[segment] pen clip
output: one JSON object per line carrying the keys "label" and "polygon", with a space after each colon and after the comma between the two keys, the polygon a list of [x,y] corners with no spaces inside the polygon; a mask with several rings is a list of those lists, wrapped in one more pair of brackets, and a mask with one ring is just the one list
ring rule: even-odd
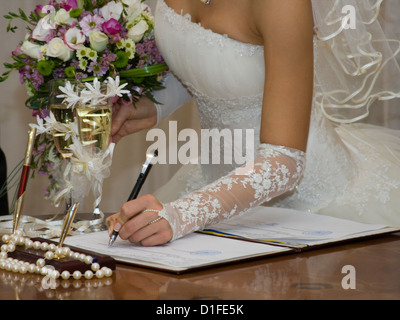
{"label": "pen clip", "polygon": [[144,174],[147,172],[149,166],[151,166],[154,164],[154,160],[157,158],[158,154],[158,149],[155,149],[148,153],[147,154],[146,160],[143,165],[141,173]]}

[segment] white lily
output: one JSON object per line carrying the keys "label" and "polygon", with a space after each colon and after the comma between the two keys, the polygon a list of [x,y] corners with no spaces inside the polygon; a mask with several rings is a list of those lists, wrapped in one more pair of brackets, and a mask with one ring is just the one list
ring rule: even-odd
{"label": "white lily", "polygon": [[129,84],[127,83],[120,85],[120,79],[118,75],[115,80],[111,77],[108,77],[107,81],[107,96],[112,98],[116,96],[122,97],[121,96],[124,94],[128,94],[131,92],[128,90],[122,90]]}
{"label": "white lily", "polygon": [[75,92],[74,87],[68,80],[65,86],[65,87],[60,86],[59,89],[61,91],[64,93],[57,96],[57,98],[64,98],[66,102],[68,102],[67,108],[74,107],[81,99],[79,95]]}

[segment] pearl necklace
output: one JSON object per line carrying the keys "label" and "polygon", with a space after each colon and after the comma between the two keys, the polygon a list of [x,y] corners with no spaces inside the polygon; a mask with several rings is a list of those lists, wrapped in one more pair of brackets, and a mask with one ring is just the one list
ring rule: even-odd
{"label": "pearl necklace", "polygon": [[[72,276],[76,281],[83,277],[88,280],[96,277],[100,279],[104,277],[111,277],[113,272],[110,268],[100,266],[92,256],[77,252],[73,252],[69,247],[59,247],[52,243],[33,241],[30,238],[24,237],[22,231],[18,230],[13,235],[3,235],[2,240],[5,243],[1,246],[0,257],[0,269],[17,273],[26,274],[26,273],[37,274],[44,276],[48,276],[52,279],[57,279],[61,277],[62,279],[67,280]],[[61,274],[51,266],[46,264],[46,260],[59,259],[65,258],[66,257],[73,258],[91,266],[91,270],[85,271],[83,275],[78,269],[71,274],[69,271],[63,271]],[[39,258],[35,263],[31,263],[8,257],[8,253],[15,251],[17,246],[24,246],[27,248],[32,248],[38,250],[46,251],[45,255],[45,259]]]}

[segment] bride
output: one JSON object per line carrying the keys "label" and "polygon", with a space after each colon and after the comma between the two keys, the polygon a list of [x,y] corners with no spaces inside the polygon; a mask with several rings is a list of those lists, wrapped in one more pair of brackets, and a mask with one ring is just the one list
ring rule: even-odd
{"label": "bride", "polygon": [[122,205],[121,211],[108,219],[109,231],[118,230],[121,238],[147,246],[163,244],[225,219],[244,214],[250,209],[259,205],[288,207],[370,223],[400,224],[400,133],[381,127],[362,124],[357,121],[366,117],[373,101],[398,97],[400,87],[400,70],[395,59],[399,46],[398,42],[386,40],[377,19],[381,1],[375,0],[270,0],[158,0],[155,16],[155,33],[158,46],[172,72],[165,79],[165,90],[154,93],[159,105],[143,98],[136,106],[114,105],[112,136],[115,143],[124,136],[151,127],[193,98],[198,106],[202,129],[254,129],[255,150],[253,160],[242,166],[226,164],[222,165],[192,164],[184,165],[166,186],[153,195],[146,195]]}

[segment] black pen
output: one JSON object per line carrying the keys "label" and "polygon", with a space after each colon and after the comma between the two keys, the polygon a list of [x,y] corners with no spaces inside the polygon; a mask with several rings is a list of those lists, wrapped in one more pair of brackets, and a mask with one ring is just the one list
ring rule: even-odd
{"label": "black pen", "polygon": [[[140,173],[138,178],[128,199],[128,201],[130,201],[136,199],[149,173],[153,165],[154,157],[155,159],[158,155],[158,151],[157,149],[152,151],[152,152],[147,154],[147,157],[145,162],[143,165],[141,173]],[[114,230],[110,237],[108,246],[111,247],[115,241],[118,236],[119,232],[119,230]]]}

